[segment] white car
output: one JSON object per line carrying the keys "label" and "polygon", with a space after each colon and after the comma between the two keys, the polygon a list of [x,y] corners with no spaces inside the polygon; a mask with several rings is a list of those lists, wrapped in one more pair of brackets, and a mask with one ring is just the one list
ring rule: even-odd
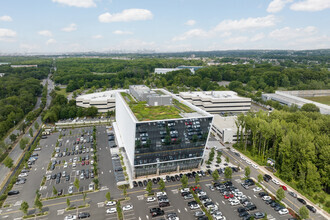
{"label": "white car", "polygon": [[116,205],[116,201],[108,201],[104,204],[107,206],[111,206]]}
{"label": "white car", "polygon": [[157,197],[162,196],[166,196],[168,194],[165,192],[157,192],[156,195]]}
{"label": "white car", "polygon": [[235,197],[239,197],[244,195],[243,194],[242,192],[234,192]]}
{"label": "white car", "polygon": [[201,191],[196,195],[201,196],[205,196],[206,194],[206,192],[202,191]]}
{"label": "white car", "polygon": [[200,208],[199,204],[194,204],[190,206],[191,211],[192,210]]}
{"label": "white car", "polygon": [[117,209],[115,208],[109,208],[111,209],[107,209],[106,212],[108,214],[112,214],[117,212]]}
{"label": "white car", "polygon": [[74,157],[73,162],[77,162],[77,157]]}
{"label": "white car", "polygon": [[253,188],[254,193],[255,192],[258,192],[262,190],[262,188],[258,187],[257,187]]}
{"label": "white car", "polygon": [[74,162],[73,161],[72,167],[76,167],[76,163]]}
{"label": "white car", "polygon": [[189,192],[190,191],[189,188],[184,188],[180,190],[181,193],[185,192]]}
{"label": "white car", "polygon": [[147,200],[147,202],[152,202],[156,201],[156,198],[154,197],[148,197]]}
{"label": "white car", "polygon": [[68,167],[68,163],[66,161],[64,164],[64,168],[67,168]]}
{"label": "white car", "polygon": [[27,177],[29,175],[26,173],[22,173],[17,176],[19,177]]}
{"label": "white car", "polygon": [[210,185],[209,188],[211,191],[215,191],[215,190],[214,186]]}
{"label": "white car", "polygon": [[94,185],[95,184],[91,183],[90,182],[88,190],[89,189],[90,190],[94,190]]}
{"label": "white car", "polygon": [[90,164],[93,165],[94,164],[94,160],[91,160]]}
{"label": "white car", "polygon": [[238,200],[233,200],[235,201],[231,201],[230,204],[233,206],[241,204],[240,203],[240,201]]}
{"label": "white car", "polygon": [[252,168],[253,167],[256,169],[260,168],[257,166],[259,165],[252,164]]}
{"label": "white car", "polygon": [[252,164],[252,162],[248,160],[246,160],[246,163],[250,165]]}
{"label": "white car", "polygon": [[70,186],[68,190],[68,193],[71,194],[73,193],[73,186]]}
{"label": "white car", "polygon": [[288,209],[284,208],[285,209],[282,209],[278,211],[280,215],[284,215],[289,213]]}
{"label": "white car", "polygon": [[80,175],[80,179],[84,179],[84,174],[82,172]]}
{"label": "white car", "polygon": [[76,172],[76,176],[79,176],[80,172],[80,170],[77,170]]}
{"label": "white car", "polygon": [[64,220],[73,220],[77,219],[77,216],[75,215],[67,215],[69,216],[65,216]]}
{"label": "white car", "polygon": [[271,199],[271,197],[269,196],[265,196],[261,198],[263,199],[262,200],[266,201]]}
{"label": "white car", "polygon": [[46,180],[50,180],[51,179],[51,175],[47,175]]}
{"label": "white car", "polygon": [[130,205],[126,205],[122,207],[123,212],[124,211],[128,211],[133,209],[133,205],[128,204]]}
{"label": "white car", "polygon": [[277,180],[273,178],[272,181],[274,183],[278,185],[281,183]]}

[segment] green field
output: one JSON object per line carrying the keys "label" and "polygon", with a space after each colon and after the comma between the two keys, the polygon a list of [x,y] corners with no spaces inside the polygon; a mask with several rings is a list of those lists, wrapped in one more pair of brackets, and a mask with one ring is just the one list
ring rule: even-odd
{"label": "green field", "polygon": [[330,96],[320,96],[318,97],[303,97],[306,99],[317,102],[328,105],[330,105]]}
{"label": "green field", "polygon": [[66,88],[62,88],[59,90],[55,90],[57,94],[64,95],[66,97],[67,97]]}

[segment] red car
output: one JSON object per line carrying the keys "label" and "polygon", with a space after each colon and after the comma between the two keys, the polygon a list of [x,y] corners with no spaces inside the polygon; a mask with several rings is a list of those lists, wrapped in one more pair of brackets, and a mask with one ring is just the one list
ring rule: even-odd
{"label": "red car", "polygon": [[192,187],[192,190],[195,191],[197,189],[201,189],[201,187],[200,187],[194,186],[196,187]]}
{"label": "red car", "polygon": [[85,165],[85,163],[86,162],[82,161],[81,165]]}
{"label": "red car", "polygon": [[229,195],[224,195],[225,200],[226,199],[233,198],[235,196],[232,194],[227,194]]}
{"label": "red car", "polygon": [[283,185],[280,185],[281,188],[286,191],[287,189],[287,187]]}
{"label": "red car", "polygon": [[88,165],[89,165],[89,161],[87,160],[85,164]]}

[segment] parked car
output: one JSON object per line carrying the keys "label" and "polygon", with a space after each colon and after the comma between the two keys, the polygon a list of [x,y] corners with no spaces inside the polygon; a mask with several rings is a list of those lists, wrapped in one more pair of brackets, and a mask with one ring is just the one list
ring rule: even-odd
{"label": "parked car", "polygon": [[133,205],[129,204],[130,205],[126,205],[122,207],[122,210],[125,211],[132,210],[133,209]]}
{"label": "parked car", "polygon": [[306,205],[307,208],[314,213],[316,213],[317,210],[312,206],[310,205]]}
{"label": "parked car", "polygon": [[16,195],[19,194],[19,191],[15,190],[10,191],[8,192],[8,196],[12,195]]}
{"label": "parked car", "polygon": [[112,214],[117,212],[117,209],[115,208],[109,208],[111,209],[107,209],[106,212],[108,214]]}
{"label": "parked car", "polygon": [[83,212],[78,214],[78,219],[86,218],[90,217],[90,214],[86,212]]}
{"label": "parked car", "polygon": [[301,198],[297,198],[298,201],[305,205],[306,205],[306,201],[305,200]]}

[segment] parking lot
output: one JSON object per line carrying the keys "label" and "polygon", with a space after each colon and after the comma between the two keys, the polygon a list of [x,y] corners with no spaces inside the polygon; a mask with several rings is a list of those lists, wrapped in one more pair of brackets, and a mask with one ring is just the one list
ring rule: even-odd
{"label": "parking lot", "polygon": [[53,151],[54,157],[51,158],[51,164],[50,169],[45,172],[46,182],[44,186],[42,186],[40,191],[43,199],[44,198],[56,196],[53,193],[54,186],[59,195],[76,193],[78,191],[74,185],[75,178],[79,180],[79,192],[93,190],[94,188],[93,178],[95,178],[93,167],[94,161],[93,157],[94,155],[94,150],[92,146],[93,135],[93,127],[85,127],[83,128],[69,129],[61,131],[58,141],[55,148],[55,155]]}

